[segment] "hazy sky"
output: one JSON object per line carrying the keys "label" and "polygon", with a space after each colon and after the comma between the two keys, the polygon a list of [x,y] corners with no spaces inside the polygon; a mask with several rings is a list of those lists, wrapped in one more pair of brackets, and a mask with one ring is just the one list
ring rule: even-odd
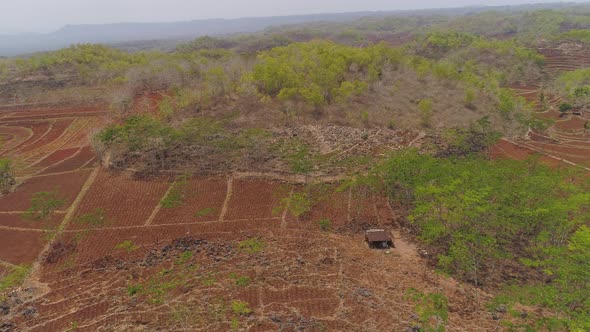
{"label": "hazy sky", "polygon": [[0,34],[20,32],[49,32],[68,24],[83,24],[125,22],[154,22],[186,20],[208,18],[228,18],[338,12],[374,10],[386,10],[449,7],[472,5],[489,5],[518,4],[534,2],[558,2],[554,0],[495,0],[491,1],[473,0],[448,0],[444,1],[426,0],[403,1],[399,0],[246,0],[242,1],[234,0],[0,0]]}

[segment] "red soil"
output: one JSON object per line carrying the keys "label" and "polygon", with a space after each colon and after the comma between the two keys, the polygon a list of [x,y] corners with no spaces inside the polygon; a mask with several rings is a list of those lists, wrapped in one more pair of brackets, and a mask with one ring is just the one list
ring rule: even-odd
{"label": "red soil", "polygon": [[31,264],[38,256],[42,250],[46,242],[46,235],[44,232],[32,231],[17,231],[0,229],[0,256],[0,260],[2,260],[16,265],[23,264]]}
{"label": "red soil", "polygon": [[90,138],[98,129],[103,127],[105,123],[104,118],[96,117],[92,117],[84,129],[80,130],[71,137],[70,137],[69,141],[65,144],[63,148],[69,148],[80,147],[90,145]]}
{"label": "red soil", "polygon": [[229,202],[227,214],[223,218],[227,220],[242,219],[252,219],[277,217],[273,214],[273,209],[279,207],[282,199],[288,196],[290,189],[288,185],[276,182],[270,182],[262,180],[234,180],[232,194]]}
{"label": "red soil", "polygon": [[0,214],[0,226],[13,227],[17,228],[38,229],[55,229],[64,217],[64,214],[60,213],[56,213],[48,220],[29,220],[25,219],[19,214]]}
{"label": "red soil", "polygon": [[[96,229],[85,235],[78,248],[77,262],[81,264],[95,260],[105,256],[118,253],[127,256],[131,255],[138,256],[147,254],[154,244],[169,241],[173,239],[189,236],[196,236],[203,239],[216,238],[223,237],[229,234],[238,234],[241,232],[262,229],[278,229],[280,226],[280,221],[275,219],[265,219],[263,220],[212,222],[194,224],[176,225],[160,225],[119,227],[100,229]],[[121,250],[114,249],[117,245],[127,240],[131,241],[139,248],[131,253]],[[67,238],[71,238],[79,232],[73,231],[67,231]]]}
{"label": "red soil", "polygon": [[28,145],[20,150],[19,149],[19,153],[23,153],[34,150],[34,149],[41,148],[52,142],[61,136],[64,132],[72,123],[74,119],[66,119],[64,120],[56,120],[53,124],[51,131],[44,136],[40,139],[32,144]]}
{"label": "red soil", "polygon": [[50,167],[43,171],[41,174],[50,174],[63,172],[67,172],[71,171],[76,170],[84,166],[89,167],[91,166],[91,162],[95,159],[95,154],[90,146],[86,146],[78,150],[80,151],[70,158],[65,159],[61,162]]}
{"label": "red soil", "polygon": [[288,228],[301,228],[313,230],[319,230],[319,226],[318,222],[323,219],[328,219],[334,229],[345,226],[348,222],[349,217],[348,212],[349,191],[337,192],[336,190],[337,186],[331,186],[328,190],[329,196],[322,198],[313,204],[309,212],[306,213],[298,218],[288,215]]}
{"label": "red soil", "polygon": [[61,162],[71,157],[80,150],[77,148],[71,148],[69,149],[61,149],[54,152],[49,155],[43,159],[38,163],[36,165],[43,168],[49,167]]}
{"label": "red soil", "polygon": [[64,108],[47,108],[32,110],[22,110],[14,113],[7,117],[0,119],[0,121],[12,121],[35,120],[45,120],[63,118],[68,118],[92,116],[103,115],[107,113],[104,107],[88,106],[90,107]]}
{"label": "red soil", "polygon": [[585,120],[577,116],[572,116],[571,118],[565,121],[557,121],[554,125],[555,128],[559,130],[565,131],[569,131],[584,130],[584,126],[587,120]]}
{"label": "red soil", "polygon": [[490,153],[492,158],[496,159],[501,158],[506,158],[506,157],[517,160],[525,160],[532,157],[539,157],[539,160],[551,167],[559,168],[558,167],[566,167],[566,164],[557,159],[542,155],[539,153],[531,149],[519,146],[511,142],[505,140],[501,140],[492,148]]}
{"label": "red soil", "polygon": [[[99,208],[104,210],[106,215],[108,226],[114,226],[143,225],[146,221],[171,184],[167,182],[155,179],[143,180],[133,179],[129,173],[112,174],[106,171],[101,171],[94,183],[81,203],[76,216],[81,216],[92,212]],[[71,228],[77,229],[80,226],[74,224],[70,224]]]}
{"label": "red soil", "polygon": [[15,152],[35,142],[48,133],[51,126],[50,122],[20,122],[13,125],[29,128],[33,131],[33,135],[31,136],[25,141],[18,145],[4,152],[6,154]]}
{"label": "red soil", "polygon": [[66,204],[60,209],[64,210],[68,208],[78,194],[89,175],[90,171],[80,171],[69,173],[66,175],[51,175],[34,177],[28,180],[14,192],[0,198],[0,211],[24,211],[30,207],[30,201],[33,194],[42,191],[52,191],[57,189],[59,196],[65,199]]}
{"label": "red soil", "polygon": [[188,182],[187,187],[183,191],[184,198],[181,206],[170,208],[161,208],[153,222],[155,224],[165,224],[186,223],[217,220],[221,212],[224,201],[226,197],[227,183],[227,179],[193,179]]}
{"label": "red soil", "polygon": [[25,127],[11,126],[0,126],[0,132],[3,136],[11,138],[3,140],[3,144],[0,149],[0,153],[5,153],[3,152],[8,151],[26,141],[34,134]]}

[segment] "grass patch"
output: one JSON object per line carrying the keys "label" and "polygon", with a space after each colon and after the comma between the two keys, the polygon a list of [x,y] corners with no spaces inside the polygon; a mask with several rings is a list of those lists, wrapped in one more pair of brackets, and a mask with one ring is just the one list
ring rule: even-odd
{"label": "grass patch", "polygon": [[212,208],[205,208],[201,210],[200,210],[195,213],[195,217],[201,217],[208,216],[214,213],[215,210]]}
{"label": "grass patch", "polygon": [[332,224],[330,219],[326,218],[325,219],[321,219],[318,223],[319,226],[322,231],[327,232],[331,230],[332,228]]}
{"label": "grass patch", "polygon": [[182,253],[179,258],[176,259],[174,263],[176,265],[182,265],[186,263],[193,257],[193,253],[190,251],[186,251]]}
{"label": "grass patch", "polygon": [[0,279],[0,292],[6,291],[14,287],[21,285],[28,274],[30,270],[30,266],[24,265],[13,267],[11,272],[7,275]]}
{"label": "grass patch", "polygon": [[127,291],[129,295],[129,296],[133,296],[139,293],[143,290],[143,286],[140,284],[134,284],[136,285],[131,285],[127,287]]}
{"label": "grass patch", "polygon": [[115,249],[119,250],[123,250],[129,252],[131,252],[137,250],[139,247],[136,245],[130,240],[126,240],[120,243],[115,246]]}
{"label": "grass patch", "polygon": [[229,277],[233,279],[235,283],[236,286],[241,287],[246,287],[250,284],[251,280],[250,277],[246,276],[241,276],[234,272],[235,273],[230,273]]}
{"label": "grass patch", "polygon": [[257,238],[250,238],[250,239],[239,242],[238,246],[241,251],[251,254],[260,252],[264,249],[265,243],[261,239]]}
{"label": "grass patch", "polygon": [[248,315],[252,313],[252,310],[247,302],[241,301],[232,301],[231,305],[231,309],[234,314],[241,315]]}

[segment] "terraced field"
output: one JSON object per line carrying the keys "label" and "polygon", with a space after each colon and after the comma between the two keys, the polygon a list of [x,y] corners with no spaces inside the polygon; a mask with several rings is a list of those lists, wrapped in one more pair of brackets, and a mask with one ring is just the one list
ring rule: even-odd
{"label": "terraced field", "polygon": [[[590,133],[585,129],[585,125],[590,119],[590,113],[582,110],[581,114],[573,114],[569,112],[565,114],[560,114],[559,105],[564,102],[559,97],[551,95],[545,95],[546,102],[543,106],[540,101],[541,88],[534,83],[528,86],[516,86],[512,87],[516,93],[535,105],[538,117],[554,121],[553,125],[544,132],[530,130],[525,139],[519,140],[513,148],[512,154],[518,154],[528,149],[528,154],[540,153],[546,155],[545,159],[559,160],[570,165],[575,164],[590,170]],[[565,71],[573,70],[590,67],[590,50],[575,44],[564,44],[554,47],[541,48],[540,52],[546,57],[545,69],[550,77],[555,77]],[[502,150],[510,150],[505,143],[500,143],[495,152]]]}
{"label": "terraced field", "polygon": [[[35,261],[47,245],[51,233],[55,231],[66,215],[88,178],[93,167],[94,154],[89,146],[88,133],[94,128],[101,126],[104,121],[105,112],[98,107],[77,108],[0,108],[0,135],[3,139],[0,154],[9,157],[15,162],[18,187],[16,191],[0,198],[0,229],[1,235],[0,264],[29,265]],[[29,208],[32,195],[44,191],[57,191],[65,203],[51,219],[34,222],[23,218],[24,211]],[[70,162],[82,154],[83,150],[86,158],[77,163]]]}
{"label": "terraced field", "polygon": [[[383,195],[358,189],[340,189],[337,177],[320,179],[322,191],[306,213],[296,216],[284,199],[303,190],[308,179],[251,173],[238,173],[212,178],[195,177],[187,179],[179,203],[164,207],[160,202],[172,196],[180,184],[173,177],[139,178],[133,173],[104,171],[94,161],[87,134],[101,125],[103,114],[96,109],[1,111],[0,134],[4,139],[3,153],[18,161],[20,185],[16,191],[0,198],[0,274],[16,266],[32,266],[26,288],[8,298],[9,312],[2,317],[9,328],[19,331],[61,331],[71,329],[93,331],[148,329],[224,331],[235,328],[252,331],[301,330],[376,330],[383,325],[398,330],[416,325],[414,305],[406,300],[407,289],[414,288],[427,292],[443,291],[451,300],[450,326],[470,327],[474,331],[494,324],[486,310],[475,302],[465,303],[463,292],[480,292],[434,275],[412,245],[395,231],[397,248],[390,253],[370,251],[363,242],[362,230],[368,227],[393,228],[396,216]],[[35,192],[55,190],[66,203],[48,220],[30,221],[22,216]],[[239,312],[236,303],[246,306],[252,313]]]}
{"label": "terraced field", "polygon": [[[449,299],[449,322],[446,327],[451,331],[486,331],[498,329],[498,323],[482,305],[492,295],[435,274],[410,240],[394,229],[396,248],[389,252],[369,250],[363,242],[363,229],[378,227],[396,229],[396,215],[385,196],[363,188],[343,188],[339,177],[313,178],[254,173],[236,173],[215,177],[189,177],[177,198],[180,182],[172,177],[140,178],[137,174],[101,169],[89,144],[89,134],[105,123],[105,112],[97,108],[73,108],[69,109],[0,109],[0,136],[4,142],[1,153],[17,161],[20,187],[0,199],[0,274],[18,265],[32,266],[25,288],[8,299],[9,313],[3,316],[11,328],[18,331],[66,331],[158,330],[223,331],[234,329],[253,331],[326,331],[377,331],[386,326],[395,332],[418,326],[415,304],[407,296],[409,289],[444,293]],[[548,133],[529,133],[529,140],[521,142],[502,141],[494,148],[493,155],[524,159],[537,151],[550,152],[558,157],[542,156],[543,160],[558,167],[563,165],[561,158],[582,164],[590,159],[586,152],[589,137],[577,130],[579,121],[573,116],[559,121]],[[34,222],[22,217],[34,192],[56,190],[65,203],[49,220]],[[316,182],[319,192],[305,213],[297,214],[286,197],[305,191],[309,182]],[[515,87],[519,93],[532,101],[536,100],[538,91],[535,87]],[[546,116],[553,116],[559,100],[554,99]],[[147,102],[152,104],[156,98],[148,95]]]}
{"label": "terraced field", "polygon": [[86,153],[87,159],[82,163],[73,163],[64,167],[58,166],[84,151],[89,151],[89,134],[93,129],[102,126],[106,112],[101,107],[85,107],[83,108],[36,108],[24,109],[8,108],[0,109],[0,134],[3,138],[0,154],[11,158],[17,166],[16,174],[20,181],[38,175],[74,171],[85,168],[92,167],[91,160],[94,156],[90,156]]}
{"label": "terraced field", "polygon": [[590,67],[590,53],[586,46],[572,42],[570,43],[562,43],[558,45],[549,45],[539,48],[539,52],[545,57],[545,71],[552,76],[556,76],[564,71],[570,71]]}

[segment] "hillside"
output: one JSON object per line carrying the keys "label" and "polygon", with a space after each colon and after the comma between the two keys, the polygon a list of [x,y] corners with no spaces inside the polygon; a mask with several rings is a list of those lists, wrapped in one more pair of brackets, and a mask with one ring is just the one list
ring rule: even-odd
{"label": "hillside", "polygon": [[[147,50],[132,52],[99,44],[82,44],[24,58],[0,59],[0,331],[560,331],[590,330],[590,194],[590,61],[588,5],[513,8],[433,10],[409,16],[396,13],[326,15],[317,24],[306,21],[317,17],[291,17],[293,24],[250,34],[199,37],[162,52],[140,42],[125,45]],[[393,237],[394,247],[374,250],[365,241],[365,230],[383,229]],[[242,20],[223,27],[247,32],[273,20]],[[174,25],[149,35],[155,39],[178,31]],[[109,36],[111,27],[84,27],[98,35]],[[70,27],[61,33],[76,36],[80,27]]]}

